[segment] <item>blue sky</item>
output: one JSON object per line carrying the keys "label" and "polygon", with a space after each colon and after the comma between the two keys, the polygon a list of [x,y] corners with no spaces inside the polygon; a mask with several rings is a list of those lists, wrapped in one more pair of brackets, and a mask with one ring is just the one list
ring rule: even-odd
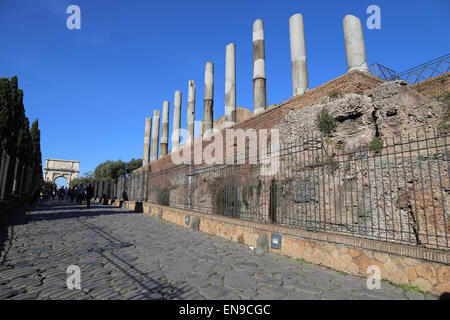
{"label": "blue sky", "polygon": [[[237,77],[237,105],[253,110],[252,94],[252,24],[255,19],[262,18],[265,25],[267,93],[268,104],[280,103],[292,96],[288,19],[292,14],[302,13],[304,17],[309,81],[309,87],[313,88],[347,72],[342,26],[342,19],[347,14],[357,15],[363,23],[368,63],[377,62],[396,70],[401,71],[448,53],[450,40],[450,1],[407,1],[346,0],[340,1],[260,1],[239,0],[216,1],[72,0],[0,0],[0,77],[19,76],[19,86],[25,91],[24,103],[30,122],[39,117],[43,158],[55,158],[80,160],[81,175],[106,160],[142,158],[145,117],[152,116],[154,108],[162,109],[163,100],[170,101],[170,133],[172,126],[174,90],[182,90],[182,127],[186,127],[188,79],[196,81],[196,121],[203,118],[204,63],[211,60],[215,65],[215,86],[214,119],[224,115],[224,94],[225,46],[231,42],[236,43]],[[68,30],[66,26],[66,7],[76,3],[81,9],[81,30]],[[369,30],[366,26],[366,9],[371,3],[381,7],[381,30]]]}

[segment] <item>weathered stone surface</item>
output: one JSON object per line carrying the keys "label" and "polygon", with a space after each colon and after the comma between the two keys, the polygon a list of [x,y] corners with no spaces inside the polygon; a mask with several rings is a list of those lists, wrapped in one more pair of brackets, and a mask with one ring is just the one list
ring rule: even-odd
{"label": "weathered stone surface", "polygon": [[267,233],[263,232],[261,232],[258,237],[256,249],[256,253],[259,254],[263,254],[267,252],[268,252],[268,240]]}
{"label": "weathered stone surface", "polygon": [[417,278],[417,274],[414,267],[408,267],[404,269],[405,274],[408,278],[408,281],[412,281],[416,279]]}
{"label": "weathered stone surface", "polygon": [[446,282],[450,283],[450,266],[441,266],[437,271],[437,275],[439,282],[446,283]]}
{"label": "weathered stone surface", "polygon": [[394,263],[392,259],[388,259],[388,260],[382,267],[383,272],[388,275],[389,275],[389,279],[391,279],[396,283],[406,283],[408,282],[408,278],[405,274],[403,270],[402,270]]}
{"label": "weathered stone surface", "polygon": [[444,293],[449,293],[450,291],[450,282],[446,282],[448,283],[443,283],[439,284],[434,287],[433,293],[437,295],[440,295]]}
{"label": "weathered stone surface", "polygon": [[415,267],[416,272],[419,277],[422,277],[428,280],[431,284],[435,284],[437,281],[437,275],[435,270],[431,264],[427,263],[421,263]]}
{"label": "weathered stone surface", "polygon": [[431,292],[432,287],[429,281],[426,280],[422,278],[417,278],[411,283],[415,286],[418,286],[421,290],[427,292]]}
{"label": "weathered stone surface", "polygon": [[387,261],[389,257],[388,254],[384,253],[376,252],[374,252],[374,258],[383,263]]}

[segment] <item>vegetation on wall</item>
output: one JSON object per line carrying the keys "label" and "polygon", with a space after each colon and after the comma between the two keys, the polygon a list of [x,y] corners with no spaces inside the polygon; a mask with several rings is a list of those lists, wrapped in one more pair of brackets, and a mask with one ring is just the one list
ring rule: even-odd
{"label": "vegetation on wall", "polygon": [[316,123],[320,131],[325,134],[328,134],[332,132],[336,126],[336,123],[334,118],[330,115],[325,107],[323,107],[316,117]]}

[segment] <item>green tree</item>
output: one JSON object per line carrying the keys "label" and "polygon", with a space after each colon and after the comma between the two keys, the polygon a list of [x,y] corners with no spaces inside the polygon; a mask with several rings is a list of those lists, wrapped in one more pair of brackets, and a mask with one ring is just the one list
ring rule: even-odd
{"label": "green tree", "polygon": [[127,168],[126,163],[121,160],[115,161],[107,160],[96,167],[94,171],[94,176],[96,180],[101,180],[116,179],[121,176],[126,174],[127,172]]}
{"label": "green tree", "polygon": [[127,173],[131,173],[135,170],[143,166],[143,160],[141,159],[136,159],[132,158],[126,165],[127,169]]}
{"label": "green tree", "polygon": [[93,176],[92,172],[87,172],[81,177],[77,177],[79,178],[74,179],[70,182],[69,187],[72,188],[76,185],[80,185],[81,184],[85,187],[93,182]]}
{"label": "green tree", "polygon": [[42,158],[40,144],[40,132],[39,128],[38,119],[36,119],[33,123],[30,130],[31,140],[31,158],[30,165],[37,170],[41,170],[39,171],[42,172]]}
{"label": "green tree", "polygon": [[14,147],[14,143],[11,138],[12,107],[10,89],[9,81],[8,78],[0,78],[0,147],[4,149],[9,152],[13,152]]}

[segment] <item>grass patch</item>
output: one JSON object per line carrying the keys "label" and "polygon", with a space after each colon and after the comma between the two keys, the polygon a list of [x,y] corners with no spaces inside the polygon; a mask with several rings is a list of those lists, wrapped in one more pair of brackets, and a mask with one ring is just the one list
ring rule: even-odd
{"label": "grass patch", "polygon": [[303,258],[296,258],[296,261],[304,263],[306,263],[310,264],[311,262],[308,261]]}
{"label": "grass patch", "polygon": [[418,292],[424,294],[426,294],[426,292],[424,292],[417,286],[415,286],[410,283],[406,284],[401,285],[402,289],[408,291],[413,291]]}

